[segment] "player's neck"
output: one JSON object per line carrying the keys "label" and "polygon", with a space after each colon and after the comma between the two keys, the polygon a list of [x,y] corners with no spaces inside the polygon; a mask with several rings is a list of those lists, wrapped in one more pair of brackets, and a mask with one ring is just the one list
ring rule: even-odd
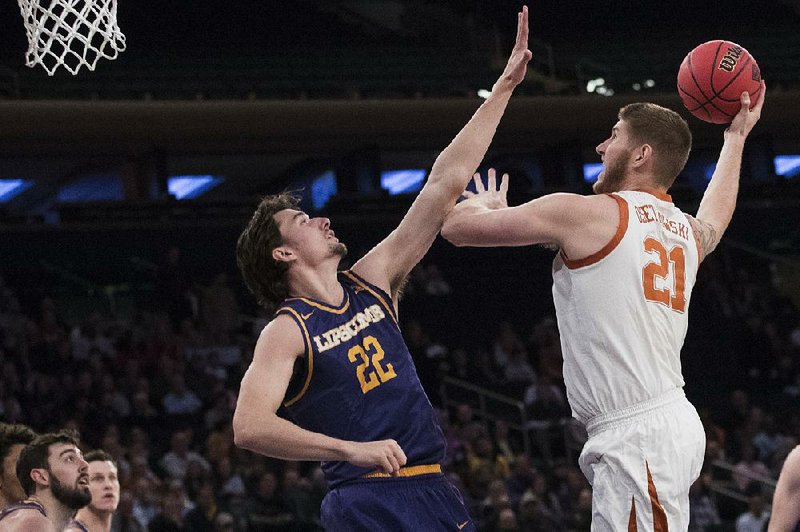
{"label": "player's neck", "polygon": [[19,501],[9,499],[4,492],[0,492],[0,510],[1,510],[6,507],[13,503],[17,502]]}
{"label": "player's neck", "polygon": [[47,518],[53,523],[55,530],[60,531],[66,527],[75,514],[75,510],[66,506],[55,498],[49,490],[36,494],[28,499],[32,501],[37,502],[43,506]]}
{"label": "player's neck", "polygon": [[87,506],[79,510],[75,518],[85,525],[90,532],[108,532],[111,528],[113,513],[111,512],[98,512],[93,510],[88,506]]}
{"label": "player's neck", "polygon": [[630,177],[627,177],[621,184],[618,191],[635,191],[656,192],[666,194],[667,190],[662,186],[658,185],[652,177],[646,176],[634,176]]}
{"label": "player's neck", "polygon": [[317,269],[305,268],[297,268],[289,272],[290,297],[303,297],[319,301],[337,308],[341,303],[344,296],[343,289],[337,277],[337,271],[338,261],[321,264]]}

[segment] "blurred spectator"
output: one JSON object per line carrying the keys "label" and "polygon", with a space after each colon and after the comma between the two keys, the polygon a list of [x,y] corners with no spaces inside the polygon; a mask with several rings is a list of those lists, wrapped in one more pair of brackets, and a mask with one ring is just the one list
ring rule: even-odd
{"label": "blurred spectator", "polygon": [[756,483],[752,483],[747,487],[748,503],[748,510],[737,518],[735,524],[736,532],[762,532],[769,519],[769,513],[765,508],[764,502],[759,487]]}
{"label": "blurred spectator", "polygon": [[509,322],[502,322],[499,327],[499,331],[493,342],[493,349],[494,361],[497,367],[504,369],[508,363],[510,357],[513,352],[525,352],[524,345]]}
{"label": "blurred spectator", "polygon": [[231,334],[238,328],[238,322],[239,310],[235,295],[229,286],[228,277],[226,273],[219,273],[214,278],[212,284],[203,291],[200,301],[200,311],[203,327],[214,343],[224,344],[228,342]]}
{"label": "blurred spectator", "polygon": [[232,515],[226,512],[220,512],[216,517],[214,525],[214,532],[235,532],[235,521]]}
{"label": "blurred spectator", "polygon": [[142,528],[147,529],[151,521],[160,512],[159,495],[161,491],[159,485],[144,477],[140,477],[135,479],[132,483],[132,516]]}
{"label": "blurred spectator", "polygon": [[192,532],[214,532],[215,524],[219,511],[215,498],[212,484],[208,482],[204,482],[199,488],[193,501],[195,505],[193,509],[186,513],[185,520],[186,530]]}
{"label": "blurred spectator", "polygon": [[184,513],[186,500],[184,491],[181,482],[177,480],[172,480],[166,484],[162,493],[160,510],[152,519],[148,525],[148,532],[182,532],[191,530],[186,525],[184,517]]}
{"label": "blurred spectator", "polygon": [[170,392],[166,394],[163,400],[163,406],[164,410],[167,414],[175,416],[186,415],[193,415],[198,413],[202,407],[202,403],[198,397],[192,391],[187,388],[183,375],[175,374],[172,378],[172,383]]}
{"label": "blurred spectator", "polygon": [[248,507],[248,513],[251,527],[256,530],[269,526],[287,526],[294,521],[290,510],[286,505],[278,489],[277,477],[273,471],[264,471],[259,478],[257,486],[254,494],[249,498]]}
{"label": "blurred spectator", "polygon": [[111,532],[147,532],[147,527],[142,525],[134,516],[133,511],[133,495],[129,490],[122,489],[120,493],[120,500],[112,522]]}
{"label": "blurred spectator", "polygon": [[749,442],[745,442],[742,446],[742,451],[741,459],[734,468],[733,478],[735,483],[740,490],[744,491],[748,486],[752,480],[757,480],[760,478],[769,478],[770,472],[766,465],[761,462],[757,459],[756,449],[753,444]]}
{"label": "blurred spectator", "polygon": [[722,524],[714,499],[710,495],[708,488],[711,482],[711,476],[706,473],[700,476],[692,485],[689,492],[690,514],[689,532],[704,532],[711,527]]}
{"label": "blurred spectator", "polygon": [[170,451],[162,457],[159,463],[164,470],[172,479],[183,480],[186,476],[187,470],[191,462],[195,462],[205,471],[210,471],[210,465],[201,455],[194,451],[190,450],[192,435],[192,431],[189,429],[175,431],[172,435],[170,443]]}

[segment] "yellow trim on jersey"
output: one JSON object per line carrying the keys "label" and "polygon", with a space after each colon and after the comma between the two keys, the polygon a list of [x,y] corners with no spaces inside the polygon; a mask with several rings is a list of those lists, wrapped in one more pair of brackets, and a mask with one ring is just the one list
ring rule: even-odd
{"label": "yellow trim on jersey", "polygon": [[382,305],[386,308],[393,320],[397,325],[397,318],[395,315],[395,309],[387,303],[383,297],[366,284],[359,279],[354,273],[348,270],[341,272],[357,284],[377,298]]}
{"label": "yellow trim on jersey", "polygon": [[286,301],[299,300],[304,302],[307,304],[322,310],[336,314],[341,314],[345,312],[349,307],[349,297],[345,289],[345,296],[346,301],[340,310],[314,301],[306,298],[300,297],[296,297],[287,299]]}
{"label": "yellow trim on jersey", "polygon": [[391,474],[378,471],[373,472],[363,475],[362,478],[380,478],[403,477],[411,477],[430,474],[439,474],[443,472],[440,464],[432,464],[430,465],[421,465],[401,468],[397,473]]}
{"label": "yellow trim on jersey", "polygon": [[278,314],[284,311],[284,310],[290,312],[297,320],[301,328],[305,338],[307,351],[308,369],[306,379],[302,388],[297,395],[289,400],[284,402],[284,406],[290,406],[299,400],[305,393],[308,389],[313,372],[313,352],[309,334],[304,322],[297,311],[289,307],[284,307],[278,310]]}

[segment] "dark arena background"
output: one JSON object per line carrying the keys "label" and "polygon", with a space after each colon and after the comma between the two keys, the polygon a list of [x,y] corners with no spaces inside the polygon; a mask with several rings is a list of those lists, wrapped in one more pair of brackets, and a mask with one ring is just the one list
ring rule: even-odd
{"label": "dark arena background", "polygon": [[[27,424],[39,431],[68,427],[79,428],[86,450],[102,447],[119,462],[122,493],[114,530],[143,530],[158,513],[173,515],[179,530],[232,530],[242,531],[317,530],[325,487],[319,464],[271,460],[234,447],[231,420],[240,382],[269,313],[258,308],[235,267],[235,241],[262,195],[303,188],[305,211],[327,217],[355,261],[395,227],[419,190],[435,158],[473,113],[501,71],[513,43],[518,2],[393,0],[192,2],[119,0],[118,22],[127,39],[127,51],[74,75],[23,66],[27,44],[19,8],[12,0],[1,0],[0,19],[0,420]],[[644,100],[671,107],[686,117],[695,136],[691,159],[670,193],[684,211],[695,213],[719,152],[724,127],[702,123],[684,110],[676,90],[677,68],[689,49],[711,39],[739,42],[757,59],[769,90],[763,116],[747,142],[736,214],[720,245],[700,268],[682,360],[687,395],[700,411],[708,437],[704,470],[691,492],[693,530],[732,530],[739,516],[767,512],[785,455],[800,441],[800,42],[800,3],[793,1],[572,2],[537,0],[530,5],[532,59],[526,80],[517,88],[480,171],[493,167],[511,175],[509,204],[557,191],[589,193],[600,161],[593,148],[606,138],[622,104]],[[448,442],[447,473],[462,491],[480,530],[588,531],[592,494],[576,463],[586,433],[570,416],[564,393],[560,347],[550,289],[553,252],[538,247],[484,250],[455,248],[440,238],[410,277],[400,308],[401,325],[427,394],[439,411]]]}

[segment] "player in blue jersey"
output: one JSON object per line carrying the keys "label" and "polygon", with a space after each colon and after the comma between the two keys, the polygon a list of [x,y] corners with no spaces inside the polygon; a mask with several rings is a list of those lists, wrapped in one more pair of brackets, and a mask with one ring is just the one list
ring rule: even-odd
{"label": "player in blue jersey", "polygon": [[62,532],[77,510],[88,504],[91,500],[87,470],[88,466],[78,446],[78,435],[74,432],[65,430],[55,433],[48,433],[38,436],[21,451],[16,468],[18,478],[28,498],[23,501],[8,506],[0,512],[0,532]]}
{"label": "player in blue jersey", "polygon": [[[486,152],[514,88],[523,80],[529,60],[527,7],[518,14],[517,40],[507,65],[486,101],[434,163],[428,180],[399,226],[346,272],[336,272],[346,249],[331,230],[328,218],[311,218],[297,208],[298,198],[285,194],[264,198],[238,241],[236,258],[245,281],[262,304],[279,307],[275,317],[262,332],[256,346],[253,361],[243,379],[233,424],[236,445],[269,456],[290,460],[320,460],[330,489],[322,504],[322,522],[327,530],[475,530],[459,493],[440,472],[446,445],[434,411],[424,392],[397,323],[398,292],[410,270],[422,259],[441,229],[446,214],[452,208]],[[275,415],[282,402],[294,422]]]}
{"label": "player in blue jersey", "polygon": [[79,510],[64,532],[111,532],[112,520],[120,499],[120,485],[118,477],[118,469],[115,460],[106,452],[100,449],[96,449],[86,454],[84,458],[88,464],[89,486],[91,494],[91,502]]}

